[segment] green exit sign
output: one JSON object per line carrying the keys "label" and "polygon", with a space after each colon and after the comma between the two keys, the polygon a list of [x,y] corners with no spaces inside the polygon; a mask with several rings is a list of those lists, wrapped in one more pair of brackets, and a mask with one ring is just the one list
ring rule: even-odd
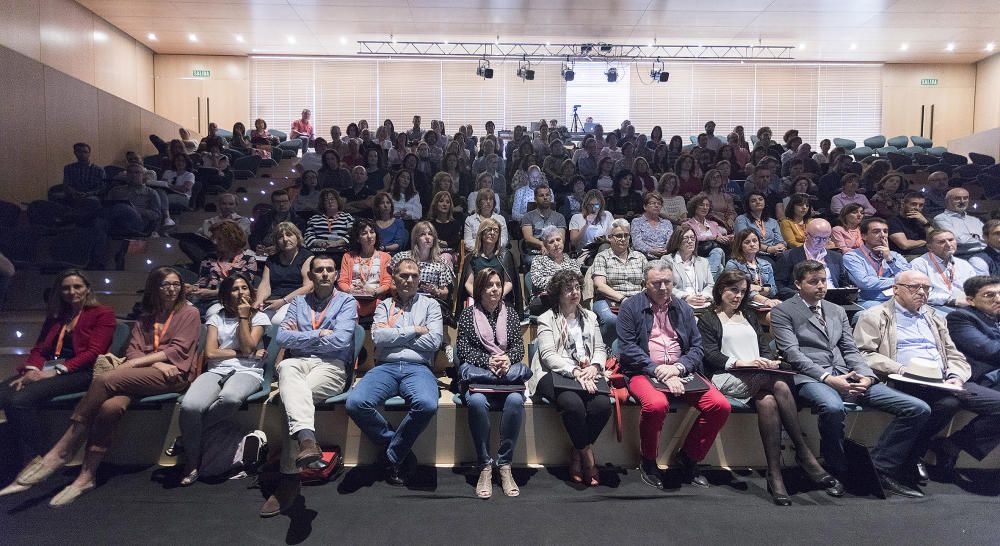
{"label": "green exit sign", "polygon": [[[192,73],[193,77],[200,78],[209,78],[211,75],[211,70],[193,70]],[[936,80],[935,81],[936,84]]]}
{"label": "green exit sign", "polygon": [[920,85],[925,86],[935,86],[939,83],[938,79],[934,78],[926,78],[920,80]]}

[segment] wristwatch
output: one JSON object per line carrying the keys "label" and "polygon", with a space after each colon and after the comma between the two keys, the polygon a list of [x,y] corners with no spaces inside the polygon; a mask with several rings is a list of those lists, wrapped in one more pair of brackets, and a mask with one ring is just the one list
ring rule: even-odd
{"label": "wristwatch", "polygon": [[58,364],[54,366],[55,373],[58,375],[62,375],[68,373],[68,368],[63,364]]}
{"label": "wristwatch", "polygon": [[679,363],[675,363],[674,365],[680,376],[681,376],[685,375],[687,371],[685,367],[681,364]]}

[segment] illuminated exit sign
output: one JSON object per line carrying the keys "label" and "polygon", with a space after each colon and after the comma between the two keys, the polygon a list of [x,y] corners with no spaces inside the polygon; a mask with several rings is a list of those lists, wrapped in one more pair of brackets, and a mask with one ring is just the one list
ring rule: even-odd
{"label": "illuminated exit sign", "polygon": [[921,79],[920,81],[920,85],[923,86],[935,86],[939,83],[938,79],[932,78],[927,78],[925,79]]}
{"label": "illuminated exit sign", "polygon": [[[192,70],[192,76],[198,78],[208,78],[212,75],[210,70]],[[934,80],[934,81],[936,85],[936,80]]]}

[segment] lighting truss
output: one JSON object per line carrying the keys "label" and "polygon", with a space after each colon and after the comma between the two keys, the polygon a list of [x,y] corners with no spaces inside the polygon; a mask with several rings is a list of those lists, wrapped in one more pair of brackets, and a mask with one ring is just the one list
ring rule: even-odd
{"label": "lighting truss", "polygon": [[746,60],[779,61],[793,60],[792,53],[795,48],[791,46],[743,45],[621,45],[601,43],[562,44],[499,43],[493,42],[447,42],[358,41],[359,48],[358,55],[385,57],[468,58],[482,59],[511,57],[520,59],[543,60],[563,60],[632,61],[666,59],[695,60]]}

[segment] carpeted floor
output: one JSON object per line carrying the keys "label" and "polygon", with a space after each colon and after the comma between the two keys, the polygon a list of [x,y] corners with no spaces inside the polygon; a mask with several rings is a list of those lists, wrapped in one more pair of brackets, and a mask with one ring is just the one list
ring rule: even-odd
{"label": "carpeted floor", "polygon": [[1000,472],[970,474],[975,485],[963,486],[933,482],[924,489],[928,496],[919,500],[847,496],[837,500],[804,486],[796,469],[785,472],[794,494],[794,507],[782,508],[770,504],[763,479],[757,472],[710,472],[714,486],[703,490],[668,482],[666,491],[653,490],[640,481],[635,470],[605,469],[601,487],[585,488],[565,482],[565,469],[518,469],[514,473],[523,490],[520,498],[505,498],[497,486],[492,499],[485,501],[474,498],[475,472],[470,469],[440,469],[420,467],[410,488],[392,488],[378,481],[368,468],[349,469],[334,482],[305,489],[291,514],[262,521],[256,514],[263,498],[260,490],[248,490],[246,479],[177,489],[175,469],[106,468],[99,488],[59,512],[46,506],[49,498],[72,479],[72,469],[27,493],[0,498],[0,544],[216,544],[220,542],[250,544],[344,543],[349,544],[440,544],[453,543],[496,544],[614,543],[865,544],[997,544],[1000,534],[995,522],[1000,504]]}

